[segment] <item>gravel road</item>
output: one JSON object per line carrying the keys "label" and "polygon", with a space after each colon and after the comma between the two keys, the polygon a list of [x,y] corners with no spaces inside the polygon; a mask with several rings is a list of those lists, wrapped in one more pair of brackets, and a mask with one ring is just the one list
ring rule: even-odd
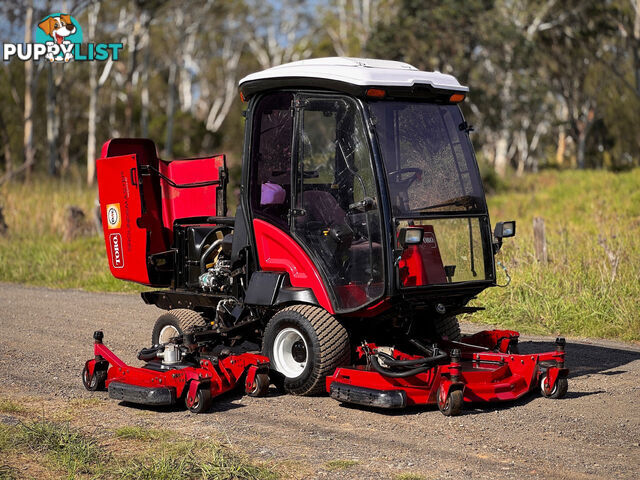
{"label": "gravel road", "polygon": [[[640,346],[608,341],[567,339],[567,363],[571,371],[567,398],[553,401],[533,394],[515,403],[468,408],[463,416],[448,418],[431,406],[390,413],[345,407],[327,397],[308,398],[280,395],[273,391],[267,398],[251,398],[232,393],[217,401],[211,414],[195,415],[183,410],[151,411],[123,406],[114,401],[104,401],[90,412],[79,412],[88,427],[111,428],[131,424],[170,429],[195,438],[219,439],[265,462],[287,462],[291,475],[300,478],[392,478],[399,473],[413,473],[428,478],[500,479],[505,478],[625,478],[640,479]],[[106,344],[126,361],[136,363],[135,353],[149,342],[151,327],[160,310],[144,304],[137,295],[87,293],[0,284],[0,397],[40,397],[44,407],[76,397],[108,398],[106,393],[89,393],[83,389],[79,375],[84,361],[92,356],[92,332],[98,328],[104,330]],[[522,353],[553,349],[552,338],[522,336]],[[358,464],[342,471],[331,470],[326,463],[333,460],[354,460]],[[475,325],[463,325],[463,332],[479,330]]]}

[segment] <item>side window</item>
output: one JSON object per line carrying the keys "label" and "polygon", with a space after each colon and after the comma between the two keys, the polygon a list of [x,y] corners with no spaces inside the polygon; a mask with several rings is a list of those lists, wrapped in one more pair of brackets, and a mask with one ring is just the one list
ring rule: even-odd
{"label": "side window", "polygon": [[306,249],[324,276],[331,291],[336,311],[344,311],[356,308],[380,297],[384,290],[382,271],[383,254],[381,245],[380,218],[370,150],[362,115],[354,100],[347,98],[301,96],[298,123],[298,156],[295,174],[295,220],[292,224],[294,236]]}
{"label": "side window", "polygon": [[250,188],[250,200],[252,210],[255,216],[274,224],[288,231],[287,217],[290,206],[291,184],[291,154],[293,130],[292,93],[278,93],[263,98],[258,105],[255,112],[252,136],[252,166]]}

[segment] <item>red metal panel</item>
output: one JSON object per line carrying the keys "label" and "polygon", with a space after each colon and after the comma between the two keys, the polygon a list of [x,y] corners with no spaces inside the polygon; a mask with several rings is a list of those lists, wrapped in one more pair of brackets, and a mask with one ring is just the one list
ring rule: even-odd
{"label": "red metal panel", "polygon": [[447,283],[447,279],[445,273],[441,256],[434,231],[433,226],[429,225],[418,225],[410,228],[422,228],[424,233],[423,242],[418,245],[410,245],[403,251],[401,259],[398,264],[402,285],[406,287],[413,286],[418,286]]}
{"label": "red metal panel", "polygon": [[[163,222],[166,228],[172,230],[174,220],[181,218],[200,216],[216,216],[216,185],[201,186],[194,188],[175,188],[161,178],[163,210]],[[224,166],[224,155],[219,155],[214,157],[183,160],[175,160],[170,162],[160,161],[159,169],[162,174],[177,184],[185,184],[206,182],[219,180],[219,168]]]}
{"label": "red metal panel", "polygon": [[330,313],[334,312],[327,290],[315,265],[303,249],[294,239],[278,228],[260,219],[254,219],[253,223],[259,260],[260,268],[266,271],[284,271],[288,273],[292,286],[296,287],[309,288],[313,291],[320,305]]}
{"label": "red metal panel", "polygon": [[141,217],[141,199],[137,177],[137,164],[135,155],[125,155],[121,156],[100,159],[96,161],[100,203],[104,236],[109,264],[111,272],[116,278],[149,284],[149,277],[146,263],[147,251],[147,230],[138,226],[138,221]]}

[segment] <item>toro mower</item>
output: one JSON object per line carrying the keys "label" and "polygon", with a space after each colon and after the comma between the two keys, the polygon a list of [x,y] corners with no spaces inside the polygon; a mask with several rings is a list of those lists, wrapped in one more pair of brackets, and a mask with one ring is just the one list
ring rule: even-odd
{"label": "toro mower", "polygon": [[[512,400],[539,388],[545,396],[561,398],[567,391],[563,338],[551,353],[519,355],[517,331],[489,331],[462,338],[457,316],[482,309],[467,304],[485,289],[497,285],[495,257],[505,238],[516,235],[516,222],[498,222],[492,232],[480,175],[469,135],[472,130],[458,107],[469,91],[452,76],[436,72],[423,72],[405,63],[367,59],[327,58],[290,63],[247,76],[240,81],[240,97],[247,107],[240,193],[235,215],[227,216],[226,189],[228,178],[225,156],[169,161],[158,158],[154,143],[146,139],[113,139],[104,144],[97,166],[100,201],[108,260],[113,276],[153,287],[141,295],[144,301],[167,311],[157,319],[151,334],[152,350],[166,359],[175,349],[192,358],[186,372],[169,368],[169,377],[194,379],[209,373],[209,360],[228,370],[232,358],[242,365],[231,376],[254,378],[253,367],[262,372],[269,359],[270,381],[290,394],[311,395],[326,391],[340,402],[391,408],[434,403],[447,415],[459,414],[464,402]],[[199,389],[150,372],[154,367],[119,380],[123,370],[133,372],[98,342],[95,362],[87,364],[85,384],[103,383],[116,393],[125,389],[122,384],[148,388],[152,378],[170,381],[176,397],[186,396],[188,406]],[[235,354],[220,356],[224,348]],[[105,377],[105,362],[112,365]]]}

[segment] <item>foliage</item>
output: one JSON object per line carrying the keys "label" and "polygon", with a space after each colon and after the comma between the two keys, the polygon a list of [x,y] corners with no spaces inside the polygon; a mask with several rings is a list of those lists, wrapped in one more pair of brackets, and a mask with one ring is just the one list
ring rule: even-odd
{"label": "foliage", "polygon": [[[83,432],[69,424],[61,424],[43,419],[38,421],[21,422],[14,425],[0,424],[0,448],[8,465],[0,465],[0,478],[6,479],[15,478],[16,470],[12,464],[13,456],[19,453],[17,458],[22,470],[29,468],[29,463],[34,462],[52,473],[63,470],[70,479],[75,477],[135,479],[198,479],[203,478],[220,480],[243,479],[259,480],[278,479],[278,474],[267,468],[250,463],[217,443],[187,441],[175,437],[171,443],[157,442],[149,449],[138,450],[132,455],[121,455],[124,450],[121,437],[107,445],[100,445],[99,440],[90,438]],[[43,465],[39,458],[43,454],[49,462]]]}
{"label": "foliage", "polygon": [[[513,281],[508,287],[490,289],[481,294],[475,303],[487,309],[469,316],[467,320],[499,325],[537,334],[559,334],[640,340],[640,319],[637,313],[637,300],[640,296],[640,259],[637,254],[640,247],[640,168],[626,173],[594,172],[559,172],[549,171],[514,182],[513,191],[489,197],[489,207],[493,221],[517,219],[517,237],[505,239],[501,252],[495,257],[506,266]],[[534,255],[532,217],[544,218],[548,247],[549,263],[544,265],[537,262]],[[498,266],[498,282],[505,283],[505,275]]]}

